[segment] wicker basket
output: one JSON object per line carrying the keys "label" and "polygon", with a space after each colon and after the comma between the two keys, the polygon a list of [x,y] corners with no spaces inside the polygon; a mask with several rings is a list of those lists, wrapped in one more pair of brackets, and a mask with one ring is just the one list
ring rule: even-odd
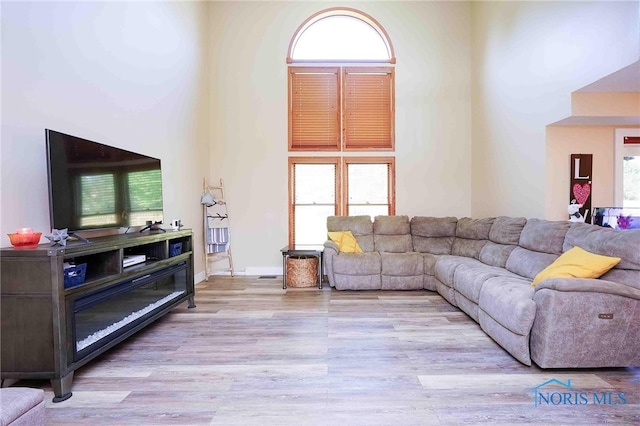
{"label": "wicker basket", "polygon": [[289,256],[286,261],[286,275],[287,273],[286,283],[287,287],[299,288],[302,287],[312,287],[317,285],[318,273],[318,257],[312,256]]}

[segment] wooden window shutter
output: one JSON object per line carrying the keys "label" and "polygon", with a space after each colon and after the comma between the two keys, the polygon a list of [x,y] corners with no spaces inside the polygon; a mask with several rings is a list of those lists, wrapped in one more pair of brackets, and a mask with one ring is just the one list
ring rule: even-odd
{"label": "wooden window shutter", "polygon": [[344,69],[343,81],[344,86],[343,95],[344,145],[345,150],[394,150],[394,68],[380,67],[352,67]]}
{"label": "wooden window shutter", "polygon": [[340,147],[340,136],[339,83],[340,75],[338,67],[289,67],[289,151],[338,151]]}

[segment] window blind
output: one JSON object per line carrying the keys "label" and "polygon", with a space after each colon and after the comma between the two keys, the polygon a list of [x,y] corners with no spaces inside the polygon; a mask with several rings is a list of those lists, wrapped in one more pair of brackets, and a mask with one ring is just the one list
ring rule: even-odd
{"label": "window blind", "polygon": [[393,83],[394,79],[393,68],[384,68],[350,67],[343,70],[344,89],[343,108],[344,132],[344,150],[394,150],[394,102]]}
{"label": "window blind", "polygon": [[338,67],[319,67],[315,68],[301,67],[289,67],[289,150],[325,151],[330,150],[339,150],[340,146],[339,72]]}

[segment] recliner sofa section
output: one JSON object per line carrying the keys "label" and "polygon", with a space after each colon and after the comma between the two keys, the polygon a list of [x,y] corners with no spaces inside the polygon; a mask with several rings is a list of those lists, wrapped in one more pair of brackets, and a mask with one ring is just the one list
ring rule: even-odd
{"label": "recliner sofa section", "polygon": [[[331,286],[339,290],[435,290],[451,304],[459,308],[476,321],[489,336],[523,364],[531,365],[532,361],[544,368],[620,367],[640,364],[640,231],[617,231],[587,224],[516,217],[500,217],[479,219],[447,217],[376,216],[373,223],[369,216],[332,216],[327,221],[328,231],[351,231],[364,252],[360,254],[340,253],[336,244],[331,241],[325,243],[325,269]],[[556,278],[543,281],[534,287],[530,285],[537,274],[575,245],[593,253],[622,258],[621,262],[599,279]]]}

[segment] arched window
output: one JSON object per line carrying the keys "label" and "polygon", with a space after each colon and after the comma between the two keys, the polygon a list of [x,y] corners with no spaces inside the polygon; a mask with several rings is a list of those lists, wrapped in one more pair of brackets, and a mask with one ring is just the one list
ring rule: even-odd
{"label": "arched window", "polygon": [[[322,244],[326,238],[326,217],[332,215],[395,215],[395,156],[378,156],[378,151],[395,152],[395,57],[393,47],[386,32],[375,19],[355,9],[333,8],[316,13],[300,25],[291,40],[287,56],[288,70],[288,113],[289,127],[288,152],[305,152],[305,157],[289,157],[289,244]],[[344,156],[339,154],[346,151],[357,151],[364,156]],[[336,152],[339,156],[327,157],[326,152]]]}
{"label": "arched window", "polygon": [[362,62],[395,63],[395,57],[392,45],[384,29],[371,17],[355,9],[341,8],[333,8],[316,13],[305,21],[297,30],[290,44],[287,59],[287,63],[314,62]]}

